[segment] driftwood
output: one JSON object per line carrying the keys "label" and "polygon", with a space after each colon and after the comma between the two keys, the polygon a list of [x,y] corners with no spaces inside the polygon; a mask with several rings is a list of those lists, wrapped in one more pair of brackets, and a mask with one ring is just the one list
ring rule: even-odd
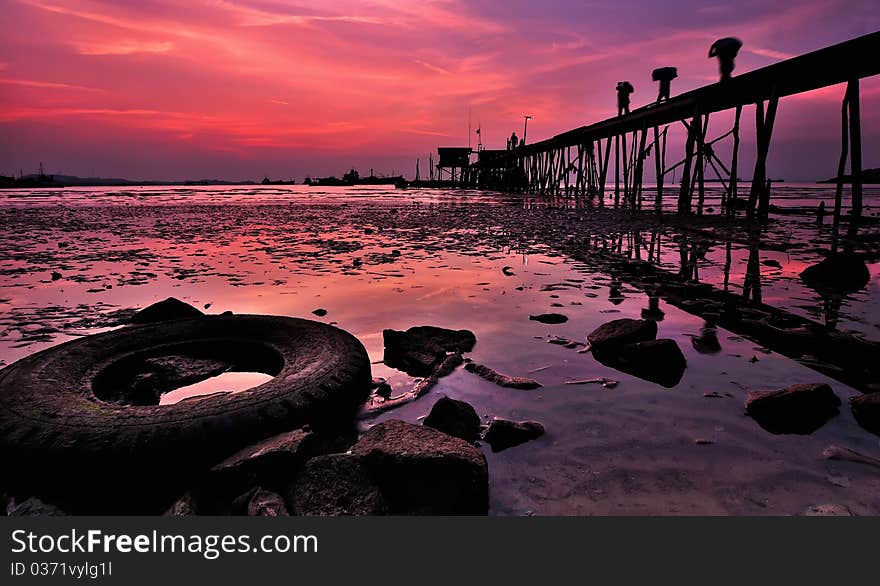
{"label": "driftwood", "polygon": [[361,419],[371,417],[415,400],[425,394],[436,385],[440,378],[452,373],[463,361],[462,355],[457,352],[448,354],[441,364],[428,376],[416,381],[409,391],[387,399],[379,403],[370,403],[361,414]]}
{"label": "driftwood", "polygon": [[529,390],[542,387],[540,383],[532,379],[523,377],[513,377],[498,372],[486,366],[475,363],[469,363],[464,366],[466,370],[500,386],[505,387]]}
{"label": "driftwood", "polygon": [[828,459],[848,461],[853,462],[860,463],[880,468],[880,459],[870,456],[865,455],[848,448],[835,445],[831,445],[823,451],[823,456]]}

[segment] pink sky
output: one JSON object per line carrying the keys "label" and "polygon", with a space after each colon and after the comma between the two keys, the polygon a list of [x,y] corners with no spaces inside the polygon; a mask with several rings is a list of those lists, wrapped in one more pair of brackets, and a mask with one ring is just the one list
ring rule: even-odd
{"label": "pink sky", "polygon": [[[512,130],[522,132],[522,114],[532,114],[528,139],[538,139],[615,114],[614,82],[626,78],[635,85],[634,106],[646,103],[657,94],[649,73],[657,66],[678,66],[673,94],[716,81],[717,64],[706,57],[708,47],[717,37],[735,35],[745,42],[735,74],[880,29],[880,13],[874,1],[835,0],[706,2],[637,2],[405,0],[239,0],[192,1],[0,0],[0,174],[32,172],[42,160],[51,172],[151,179],[297,177],[341,173],[351,166],[412,175],[417,156],[426,170],[428,153],[438,146],[467,145],[469,116],[488,147],[500,147]],[[782,100],[770,160],[770,176],[812,180],[834,175],[837,158],[841,86]],[[864,166],[880,166],[880,79],[869,79],[862,84]],[[722,132],[721,116],[714,129]]]}

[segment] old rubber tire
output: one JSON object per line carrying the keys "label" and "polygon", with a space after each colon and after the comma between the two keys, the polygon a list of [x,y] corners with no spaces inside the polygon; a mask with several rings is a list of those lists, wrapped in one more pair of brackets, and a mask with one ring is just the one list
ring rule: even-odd
{"label": "old rubber tire", "polygon": [[[198,472],[255,441],[307,424],[317,428],[348,424],[369,393],[371,377],[368,356],[362,344],[347,332],[322,323],[295,318],[251,315],[208,316],[125,328],[76,340],[38,352],[0,370],[0,452],[4,475],[43,494],[54,491],[59,497],[104,502],[109,506],[91,510],[117,509],[110,501],[123,500],[118,507],[131,512],[185,488]],[[238,393],[211,396],[170,405],[128,406],[99,400],[94,391],[95,380],[132,357],[173,353],[180,346],[227,350],[268,362],[278,375],[263,385]]]}

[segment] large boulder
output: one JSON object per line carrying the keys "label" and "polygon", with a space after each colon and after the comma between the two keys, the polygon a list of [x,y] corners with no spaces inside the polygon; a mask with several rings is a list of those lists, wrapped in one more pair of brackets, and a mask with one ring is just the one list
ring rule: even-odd
{"label": "large boulder", "polygon": [[654,340],[657,335],[657,322],[650,320],[642,320],[623,318],[610,321],[600,326],[587,336],[592,348],[599,349],[615,346],[620,346],[632,343]]}
{"label": "large boulder", "polygon": [[593,348],[594,357],[601,363],[621,371],[668,388],[673,387],[679,383],[687,366],[686,360],[677,343],[670,339],[653,340],[626,344],[622,346],[612,345],[602,345],[598,348]]}
{"label": "large boulder", "polygon": [[816,289],[843,292],[857,291],[866,286],[870,279],[870,272],[861,256],[853,253],[838,252],[831,254],[817,264],[809,266],[800,273],[801,279],[808,285]]}
{"label": "large boulder", "polygon": [[442,363],[448,353],[456,352],[460,353],[471,351],[476,343],[476,339],[473,333],[467,330],[453,330],[430,326],[417,326],[404,331],[389,329],[383,330],[384,348],[384,361],[386,365],[403,371],[412,376],[428,376]]}
{"label": "large boulder", "polygon": [[132,316],[131,323],[138,324],[143,324],[198,317],[204,315],[202,311],[192,306],[173,297],[170,297],[162,301],[153,304],[139,311]]}
{"label": "large boulder", "polygon": [[874,434],[880,436],[880,393],[873,393],[851,397],[849,400],[852,412],[854,417],[861,427]]}
{"label": "large boulder", "polygon": [[392,514],[486,514],[488,510],[488,466],[482,451],[465,441],[428,427],[415,425],[396,420],[389,420],[376,425],[363,435],[350,451],[362,458],[389,503]]}
{"label": "large boulder", "polygon": [[796,384],[783,389],[767,391],[752,391],[748,393],[745,404],[746,412],[764,429],[775,434],[810,434],[818,429],[838,413],[841,402],[829,385],[822,383],[813,383],[809,384]]}
{"label": "large boulder", "polygon": [[353,516],[382,515],[388,512],[386,500],[364,465],[361,457],[348,454],[331,454],[315,458],[309,461],[289,492],[288,500],[293,511],[299,516]]}
{"label": "large boulder", "polygon": [[199,509],[212,513],[223,513],[231,500],[257,485],[276,492],[283,491],[294,479],[309,459],[322,454],[347,450],[355,441],[355,432],[334,434],[317,433],[304,428],[273,436],[243,449],[215,465],[198,484],[195,496]]}
{"label": "large boulder", "polygon": [[545,432],[543,425],[534,421],[527,421],[517,422],[501,419],[494,419],[489,425],[482,438],[491,446],[493,452],[498,452],[503,450],[526,442],[542,436]]}
{"label": "large boulder", "polygon": [[434,428],[447,434],[464,440],[473,444],[479,438],[480,432],[480,419],[474,408],[468,403],[442,396],[433,406],[427,418],[423,421],[423,425]]}

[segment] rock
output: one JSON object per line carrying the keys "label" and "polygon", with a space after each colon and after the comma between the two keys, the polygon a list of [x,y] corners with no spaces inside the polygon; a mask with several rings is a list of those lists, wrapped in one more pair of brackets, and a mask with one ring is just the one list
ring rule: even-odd
{"label": "rock", "polygon": [[322,308],[319,308],[312,311],[312,314],[317,315],[315,316],[321,317],[325,316],[328,314],[327,310]]}
{"label": "rock", "polygon": [[477,341],[473,333],[467,330],[452,330],[431,326],[419,326],[403,331],[389,329],[383,330],[384,346],[384,361],[386,365],[403,371],[412,376],[428,376],[443,362],[447,354],[453,352],[470,352]]}
{"label": "rock", "polygon": [[503,450],[526,442],[537,438],[544,434],[545,430],[542,424],[534,421],[527,421],[517,422],[501,419],[494,419],[489,425],[483,436],[483,440],[490,444],[493,452],[498,452]]}
{"label": "rock", "polygon": [[51,274],[51,280],[54,281],[60,280],[62,278],[62,274],[58,272],[54,271]]}
{"label": "rock", "polygon": [[364,465],[361,457],[347,454],[332,454],[315,458],[309,461],[290,492],[289,502],[296,515],[305,516],[357,516],[386,514],[388,510],[386,501]]}
{"label": "rock", "polygon": [[686,360],[675,340],[660,339],[629,344],[622,346],[612,346],[604,345],[593,349],[593,355],[601,363],[621,371],[668,388],[674,387],[681,380],[687,365]]}
{"label": "rock", "polygon": [[171,505],[163,514],[163,516],[191,516],[198,515],[198,508],[194,499],[190,493],[187,493]]}
{"label": "rock", "polygon": [[861,427],[870,432],[876,435],[880,435],[880,393],[872,393],[863,395],[851,397],[849,400],[852,413],[854,417]]}
{"label": "rock", "polygon": [[782,268],[780,262],[774,259],[767,259],[761,262],[762,265],[773,268],[780,269]]}
{"label": "rock", "polygon": [[471,362],[465,365],[466,370],[500,386],[504,387],[528,390],[539,388],[543,386],[539,382],[529,378],[509,376],[498,372],[484,365]]}
{"label": "rock", "polygon": [[746,413],[757,421],[762,428],[774,434],[811,434],[831,418],[838,414],[841,402],[829,385],[820,383],[796,384],[780,390],[764,391],[752,391],[748,393],[745,405]]}
{"label": "rock", "polygon": [[838,504],[823,504],[821,505],[813,506],[806,509],[802,514],[802,516],[853,516],[853,514],[849,508],[844,505]]}
{"label": "rock", "polygon": [[372,427],[353,447],[351,453],[363,457],[366,465],[389,504],[391,514],[486,514],[488,510],[488,468],[485,456],[480,450],[465,441],[425,426],[414,425],[397,420],[389,420]]}
{"label": "rock", "polygon": [[371,387],[375,394],[387,400],[391,395],[393,391],[391,386],[384,378],[380,378],[374,377],[371,383]]}
{"label": "rock", "polygon": [[138,324],[143,324],[198,317],[204,315],[201,311],[194,307],[175,298],[171,297],[153,304],[137,312],[131,319],[131,323]]}
{"label": "rock", "polygon": [[36,497],[31,497],[17,503],[15,499],[11,499],[6,506],[6,516],[28,517],[33,516],[65,516],[67,515],[63,510],[56,506],[45,502]]}
{"label": "rock", "polygon": [[341,433],[337,436],[329,433],[317,433],[304,428],[273,436],[237,452],[213,467],[198,485],[196,497],[200,507],[214,514],[225,512],[235,495],[241,495],[256,485],[274,491],[283,491],[293,480],[309,459],[327,453],[344,451],[352,445],[356,437],[354,431]]}
{"label": "rock", "polygon": [[567,316],[557,313],[545,313],[547,314],[530,315],[529,318],[531,320],[546,324],[559,324],[567,322],[568,320]]}
{"label": "rock", "polygon": [[282,497],[276,493],[259,488],[251,497],[248,503],[246,511],[248,516],[265,516],[269,517],[290,516]]}
{"label": "rock", "polygon": [[474,408],[468,403],[442,396],[433,406],[427,418],[423,421],[423,425],[431,427],[449,435],[459,438],[471,443],[476,442],[480,434],[480,419]]}
{"label": "rock", "polygon": [[866,286],[870,279],[870,273],[861,255],[839,252],[831,254],[820,262],[805,269],[800,273],[801,279],[808,285],[816,289],[846,292],[858,291]]}
{"label": "rock", "polygon": [[657,333],[657,325],[655,321],[647,320],[640,320],[623,318],[610,321],[600,326],[586,337],[594,349],[613,346],[620,346],[631,343],[655,340]]}

